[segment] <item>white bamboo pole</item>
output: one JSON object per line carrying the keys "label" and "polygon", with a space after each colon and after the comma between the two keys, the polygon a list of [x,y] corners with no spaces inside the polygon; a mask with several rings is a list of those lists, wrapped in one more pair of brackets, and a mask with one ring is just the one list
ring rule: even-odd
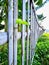
{"label": "white bamboo pole", "polygon": [[[39,24],[37,22],[37,19],[34,7],[34,3],[33,5],[34,2],[32,0],[32,7],[31,5],[32,9],[33,13],[34,13],[33,18],[32,22],[33,20],[32,24],[33,22],[32,26],[33,24],[32,28],[33,32],[32,33],[32,38],[33,36],[32,40],[32,44],[31,47],[32,45],[31,49],[31,53],[32,61],[33,63],[33,59],[35,54],[35,49],[37,41],[38,36],[37,33],[37,23],[38,25],[39,27]],[[30,14],[32,15],[32,13]],[[32,63],[30,64],[32,65]],[[32,17],[33,16],[31,16],[31,17]],[[41,29],[42,29],[42,28],[41,27]],[[38,31],[39,31],[39,30],[38,29]],[[40,33],[40,35],[41,35],[41,34]],[[32,58],[32,56],[33,56],[33,57]]]}
{"label": "white bamboo pole", "polygon": [[13,47],[14,51],[13,54],[14,52],[14,65],[17,65],[17,27],[18,29],[16,22],[17,17],[18,19],[18,0],[13,0],[14,4],[14,15],[13,13],[14,17],[14,29],[13,27],[14,31],[14,35],[13,33],[14,37],[14,42],[13,40],[14,44],[13,43],[14,47],[14,49]]}
{"label": "white bamboo pole", "polygon": [[[35,53],[35,49],[37,41],[37,22],[35,16],[35,14],[33,17],[32,24],[33,22],[32,26],[33,24],[32,28],[33,32],[32,33],[32,38],[33,36],[32,40],[32,44],[31,47],[32,45],[31,54],[32,60],[31,61],[31,65],[32,65]],[[34,13],[34,11],[32,12]],[[33,9],[32,8],[32,10],[33,10]]]}
{"label": "white bamboo pole", "polygon": [[13,0],[8,0],[8,29],[9,41],[9,65],[13,65]]}
{"label": "white bamboo pole", "polygon": [[30,60],[31,65],[32,65],[33,60],[34,56],[35,44],[35,20],[34,11],[32,7],[32,2],[31,5],[31,30],[30,43],[30,57],[31,55]]}
{"label": "white bamboo pole", "polygon": [[[27,65],[28,65],[29,59],[29,25],[28,27],[27,30],[28,28],[27,35]],[[29,22],[30,13],[30,0],[28,0],[28,24],[30,21]]]}
{"label": "white bamboo pole", "polygon": [[[22,65],[24,65],[25,53],[25,25],[22,25]],[[26,4],[25,6],[26,1],[25,0],[21,0],[23,1],[23,13],[22,14],[23,18],[22,16],[23,20],[26,20]]]}
{"label": "white bamboo pole", "polygon": [[[31,63],[31,41],[32,43],[31,38],[31,29],[30,32],[30,65]],[[32,6],[31,8],[31,15],[32,13]],[[31,23],[32,21],[32,14],[31,16]],[[32,25],[31,28],[32,30]],[[31,24],[30,23],[30,25],[31,25]]]}

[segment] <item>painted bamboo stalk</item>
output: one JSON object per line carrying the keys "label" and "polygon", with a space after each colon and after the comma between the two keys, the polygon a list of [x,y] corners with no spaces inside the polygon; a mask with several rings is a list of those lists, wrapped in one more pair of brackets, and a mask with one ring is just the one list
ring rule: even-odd
{"label": "painted bamboo stalk", "polygon": [[8,0],[8,33],[9,37],[8,35],[9,39],[9,65],[13,65],[13,0]]}
{"label": "painted bamboo stalk", "polygon": [[[31,29],[30,31],[30,65],[31,63]],[[31,8],[31,15],[32,13],[32,6]],[[31,16],[31,23],[32,21],[32,14]],[[30,28],[32,29],[32,25]],[[31,25],[31,24],[30,23],[30,25]]]}
{"label": "painted bamboo stalk", "polygon": [[[22,25],[22,65],[24,65],[25,53],[25,25]],[[26,20],[26,4],[25,6],[26,0],[22,0],[23,2],[23,7],[22,18],[24,20]]]}
{"label": "painted bamboo stalk", "polygon": [[13,46],[14,52],[13,50],[14,55],[12,56],[14,56],[14,60],[12,61],[14,61],[14,65],[17,65],[17,32],[18,28],[17,30],[18,27],[16,23],[16,19],[18,18],[18,0],[13,0],[14,3],[12,4],[14,5],[13,10],[14,8],[13,13],[14,11],[13,17],[14,15],[13,19],[14,23],[13,21],[14,28],[13,26],[14,32],[13,33],[14,37],[13,42],[14,42]]}
{"label": "painted bamboo stalk", "polygon": [[32,2],[31,4],[31,31],[30,42],[30,46],[31,44],[30,49],[30,54],[31,56],[30,61],[31,65],[32,65],[33,60],[34,56],[35,46],[35,20],[34,11],[32,7]]}
{"label": "painted bamboo stalk", "polygon": [[[28,65],[29,59],[29,25],[27,29],[28,30],[27,33],[27,65]],[[28,24],[30,21],[29,22],[30,13],[30,0],[28,0]]]}

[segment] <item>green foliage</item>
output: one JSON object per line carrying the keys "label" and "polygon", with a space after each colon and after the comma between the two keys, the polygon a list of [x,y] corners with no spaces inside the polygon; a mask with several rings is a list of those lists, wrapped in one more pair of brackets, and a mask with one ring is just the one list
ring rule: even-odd
{"label": "green foliage", "polygon": [[[1,46],[0,47],[0,65],[8,65],[8,47],[7,43]],[[17,49],[17,65],[22,65],[22,57],[21,59],[22,55],[22,40],[20,39],[18,40]],[[25,63],[26,63],[26,56],[25,58]],[[26,48],[25,46],[25,50],[26,52]],[[26,42],[25,43],[26,45]],[[25,54],[26,54],[26,53],[25,52]],[[25,65],[26,65],[26,64],[25,64]]]}
{"label": "green foliage", "polygon": [[22,0],[18,0],[18,18],[21,18],[22,20]]}
{"label": "green foliage", "polygon": [[37,0],[34,0],[35,3]]}
{"label": "green foliage", "polygon": [[4,29],[5,25],[0,24],[0,30]]}
{"label": "green foliage", "polygon": [[4,45],[0,46],[0,65],[8,65],[8,52],[7,43]]}
{"label": "green foliage", "polygon": [[25,21],[24,21],[21,19],[17,19],[16,22],[16,24],[20,24],[29,25],[29,23]]}
{"label": "green foliage", "polygon": [[38,0],[36,4],[37,5],[39,6],[42,5],[43,0]]}
{"label": "green foliage", "polygon": [[2,27],[0,27],[0,29],[3,29],[4,27],[2,26],[1,26],[1,24],[2,21],[6,22],[5,23],[5,30],[6,28],[7,30],[7,26],[8,14],[8,0],[0,0],[0,26]]}
{"label": "green foliage", "polygon": [[36,48],[36,50],[34,58],[33,65],[49,65],[49,33],[45,33],[39,38]]}
{"label": "green foliage", "polygon": [[[0,24],[1,26],[1,22],[4,21],[5,23],[5,27],[0,26],[2,27],[0,29],[1,29],[5,28],[7,31],[7,27],[8,15],[8,0],[0,0],[0,11],[1,9],[0,16]],[[18,0],[18,18],[21,18],[22,20],[22,7],[23,3],[22,5],[22,0]],[[34,0],[34,2],[38,2],[35,4],[39,6],[38,7],[43,4],[42,1],[44,0]],[[25,8],[28,8],[27,3],[26,1],[26,5],[27,7]]]}
{"label": "green foliage", "polygon": [[[45,33],[39,38],[36,48],[36,50],[34,58],[33,65],[49,65],[49,33]],[[8,65],[8,45],[6,44],[2,46],[0,46],[0,65]],[[22,59],[21,61],[22,57],[21,59],[22,55],[21,57],[22,53],[22,49],[21,51],[22,47],[22,43],[21,45],[22,41],[20,38],[18,41],[18,46],[17,50],[18,54],[17,59],[18,63],[16,64],[21,65],[22,65]],[[27,44],[26,43],[28,42],[25,42],[25,53],[26,51],[26,46]],[[25,57],[25,65],[26,65],[26,56]],[[26,53],[24,54],[26,55]]]}
{"label": "green foliage", "polygon": [[22,10],[22,0],[18,0],[18,6],[19,10]]}
{"label": "green foliage", "polygon": [[8,7],[8,1],[6,0],[0,0],[0,11],[1,9],[0,16],[0,23],[4,20],[5,21],[6,20],[8,16],[7,17]]}
{"label": "green foliage", "polygon": [[21,48],[22,48],[21,44],[22,42],[20,38],[18,41],[18,46],[17,44],[18,48],[17,50],[18,50],[17,54],[18,54],[17,59],[18,63],[17,61],[17,65],[22,65],[21,57],[23,56],[21,56],[22,52]]}
{"label": "green foliage", "polygon": [[35,1],[36,5],[40,6],[41,4],[42,6],[43,0],[34,0],[34,3]]}
{"label": "green foliage", "polygon": [[46,17],[43,16],[43,14],[39,15],[37,15],[39,20],[42,20],[46,18]]}

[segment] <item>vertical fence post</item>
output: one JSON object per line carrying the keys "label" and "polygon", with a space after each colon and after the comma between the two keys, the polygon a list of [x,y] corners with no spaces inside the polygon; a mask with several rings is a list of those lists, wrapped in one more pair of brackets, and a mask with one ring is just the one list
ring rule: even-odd
{"label": "vertical fence post", "polygon": [[18,0],[13,0],[14,4],[14,15],[13,13],[14,17],[13,16],[14,20],[14,23],[13,21],[14,25],[14,29],[13,27],[14,31],[13,33],[14,37],[14,42],[13,40],[14,44],[13,43],[14,48],[13,46],[14,52],[13,50],[14,56],[14,65],[17,65],[17,29],[18,31],[17,27],[18,29],[16,22],[17,17],[18,19]]}
{"label": "vertical fence post", "polygon": [[31,29],[30,42],[30,61],[31,65],[32,65],[33,60],[34,56],[35,46],[35,21],[34,10],[33,3],[31,3]]}
{"label": "vertical fence post", "polygon": [[9,65],[13,65],[13,0],[8,0],[8,29],[9,41]]}
{"label": "vertical fence post", "polygon": [[[30,30],[30,64],[31,64],[31,42],[33,42],[31,41],[31,30],[32,30],[32,26],[31,26],[31,30]],[[31,14],[32,14],[32,7],[31,7]],[[32,15],[31,15],[31,22],[32,22]],[[30,24],[30,25],[32,25]]]}
{"label": "vertical fence post", "polygon": [[[29,57],[29,25],[27,29],[28,30],[27,33],[27,65],[28,65]],[[30,0],[28,0],[28,24],[30,21],[29,22],[30,13]]]}
{"label": "vertical fence post", "polygon": [[31,28],[30,39],[30,64],[32,65],[32,60],[33,52],[34,40],[34,13],[32,7],[32,1],[31,4]]}
{"label": "vertical fence post", "polygon": [[[22,65],[24,65],[25,53],[25,25],[22,25]],[[26,20],[26,9],[25,5],[26,7],[25,3],[26,5],[26,0],[22,0],[23,2],[23,13],[22,14],[23,18],[22,16],[23,20]]]}

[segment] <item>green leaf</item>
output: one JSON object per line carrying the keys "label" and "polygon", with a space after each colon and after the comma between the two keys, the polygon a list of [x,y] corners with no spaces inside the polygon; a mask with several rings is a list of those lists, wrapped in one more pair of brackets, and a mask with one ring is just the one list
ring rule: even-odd
{"label": "green leaf", "polygon": [[42,20],[46,18],[46,17],[43,16],[43,14],[39,14],[41,15],[37,15],[39,20]]}
{"label": "green leaf", "polygon": [[29,23],[25,21],[24,21],[21,19],[17,19],[16,22],[16,24],[20,24],[29,25]]}
{"label": "green leaf", "polygon": [[35,4],[38,5],[42,5],[43,0],[37,0],[39,1]]}

